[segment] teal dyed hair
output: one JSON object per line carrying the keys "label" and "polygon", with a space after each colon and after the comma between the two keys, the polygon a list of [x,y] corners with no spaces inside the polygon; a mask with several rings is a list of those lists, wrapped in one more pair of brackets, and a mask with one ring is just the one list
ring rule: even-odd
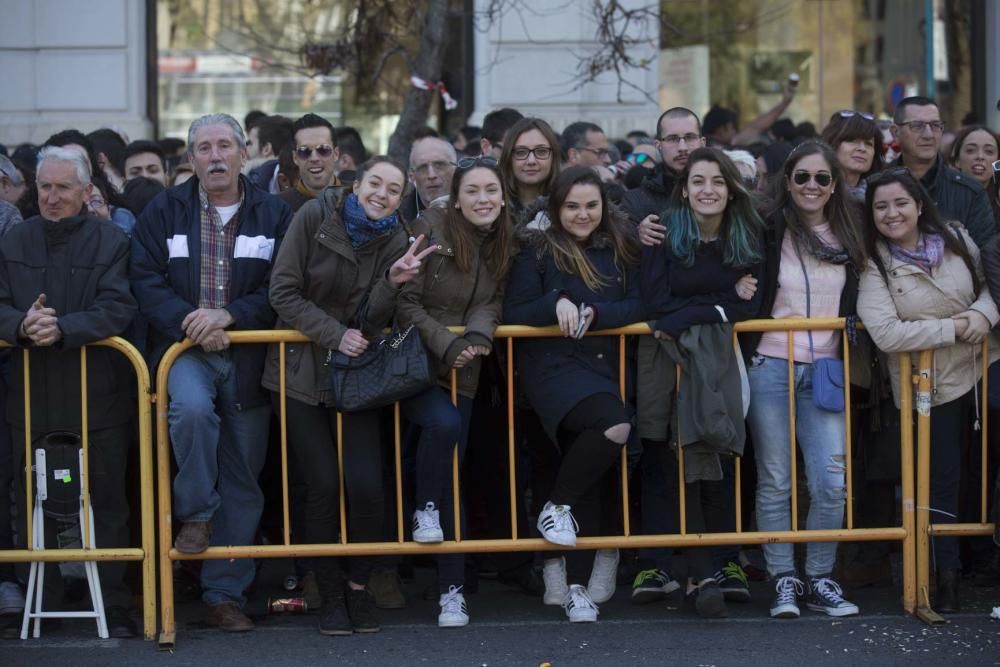
{"label": "teal dyed hair", "polygon": [[692,266],[701,237],[700,228],[688,200],[683,194],[692,166],[703,161],[716,163],[726,183],[731,200],[727,203],[718,235],[723,242],[723,263],[735,267],[745,267],[761,262],[764,256],[762,245],[763,241],[764,223],[753,206],[751,196],[744,186],[738,170],[728,156],[713,148],[699,148],[692,152],[687,163],[676,184],[667,221],[667,239],[674,255],[681,259],[684,266]]}

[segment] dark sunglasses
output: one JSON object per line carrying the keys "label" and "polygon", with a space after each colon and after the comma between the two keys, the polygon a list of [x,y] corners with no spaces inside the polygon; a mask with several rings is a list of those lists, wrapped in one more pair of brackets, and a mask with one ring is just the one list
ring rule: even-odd
{"label": "dark sunglasses", "polygon": [[804,171],[798,171],[793,174],[792,179],[794,183],[801,186],[813,180],[821,187],[829,187],[833,179],[831,174],[822,172],[816,173],[815,174]]}
{"label": "dark sunglasses", "polygon": [[314,147],[305,146],[305,145],[298,146],[295,150],[297,156],[303,160],[310,158],[314,151],[319,156],[323,158],[330,157],[334,151],[334,147],[328,144],[321,144]]}
{"label": "dark sunglasses", "polygon": [[865,119],[869,121],[874,121],[875,119],[874,115],[869,113],[856,111],[852,110],[842,110],[837,112],[840,117],[845,118],[850,118],[854,116],[860,116]]}
{"label": "dark sunglasses", "polygon": [[478,156],[476,157],[466,157],[458,160],[457,165],[458,169],[469,169],[475,166],[497,167],[498,161],[494,158],[490,156]]}

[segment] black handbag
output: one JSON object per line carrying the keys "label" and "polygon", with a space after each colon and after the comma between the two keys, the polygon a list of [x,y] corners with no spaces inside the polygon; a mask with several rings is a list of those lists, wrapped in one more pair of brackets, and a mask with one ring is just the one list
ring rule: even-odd
{"label": "black handbag", "polygon": [[436,385],[436,372],[416,328],[412,324],[404,329],[395,326],[389,334],[385,334],[374,340],[360,356],[353,358],[339,352],[331,351],[330,376],[333,393],[333,405],[340,412],[357,412],[382,407],[415,395]]}

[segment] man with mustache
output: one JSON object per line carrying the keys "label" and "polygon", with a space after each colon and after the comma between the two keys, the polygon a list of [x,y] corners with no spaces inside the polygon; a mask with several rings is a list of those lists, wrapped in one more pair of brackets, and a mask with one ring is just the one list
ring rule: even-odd
{"label": "man with mustache", "polygon": [[947,166],[940,153],[944,124],[941,119],[939,108],[933,100],[920,96],[906,97],[898,103],[893,114],[893,123],[890,127],[893,138],[899,143],[901,154],[895,166],[907,168],[914,177],[918,179],[936,203],[943,218],[961,222],[966,228],[978,247],[982,248],[997,231],[987,193],[975,179]]}
{"label": "man with mustache", "polygon": [[[175,513],[182,525],[173,546],[183,553],[201,553],[210,545],[243,545],[252,543],[264,503],[257,479],[263,464],[268,438],[269,400],[261,385],[265,346],[243,345],[230,349],[228,330],[272,329],[276,317],[268,302],[268,281],[275,256],[292,214],[285,203],[251,184],[240,172],[247,158],[245,136],[237,121],[227,114],[210,114],[193,121],[188,134],[188,154],[196,175],[182,185],[164,191],[148,204],[137,223],[132,249],[131,279],[141,312],[148,321],[151,369],[171,344],[188,337],[195,345],[179,357],[169,373],[169,429],[178,472],[173,485]],[[205,560],[201,572],[202,598],[209,608],[206,622],[228,632],[252,631],[254,624],[242,611],[246,589],[254,580],[255,568],[251,559]]]}

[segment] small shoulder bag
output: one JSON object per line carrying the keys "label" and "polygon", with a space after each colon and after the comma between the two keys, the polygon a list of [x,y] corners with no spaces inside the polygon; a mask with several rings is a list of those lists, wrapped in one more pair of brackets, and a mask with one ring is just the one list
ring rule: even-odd
{"label": "small shoulder bag", "polygon": [[[827,358],[815,359],[812,332],[807,330],[810,350],[811,362],[813,367],[812,384],[813,401],[817,408],[836,413],[843,412],[845,408],[845,377],[843,360],[838,358]],[[811,291],[809,277],[800,252],[799,258],[805,282],[806,292],[807,311],[806,316],[811,318]]]}

